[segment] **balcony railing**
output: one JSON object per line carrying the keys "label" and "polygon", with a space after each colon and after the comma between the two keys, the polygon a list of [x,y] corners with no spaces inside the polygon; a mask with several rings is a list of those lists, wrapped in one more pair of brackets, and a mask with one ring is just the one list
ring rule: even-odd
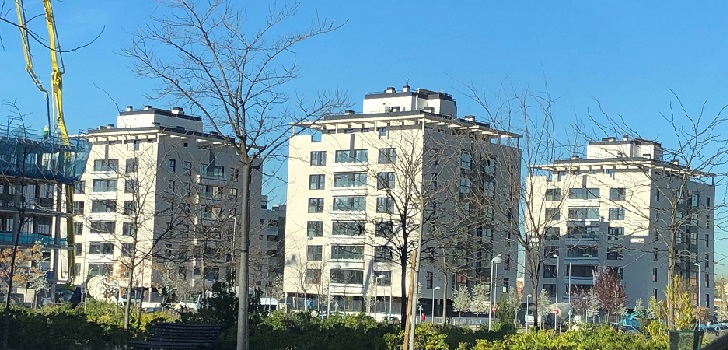
{"label": "balcony railing", "polygon": [[[18,243],[21,245],[31,245],[37,243],[44,245],[54,245],[54,238],[51,236],[37,233],[21,232],[18,238]],[[9,245],[13,243],[13,235],[11,232],[3,231],[0,234],[0,245]],[[60,243],[61,247],[66,245],[66,239],[61,239]]]}

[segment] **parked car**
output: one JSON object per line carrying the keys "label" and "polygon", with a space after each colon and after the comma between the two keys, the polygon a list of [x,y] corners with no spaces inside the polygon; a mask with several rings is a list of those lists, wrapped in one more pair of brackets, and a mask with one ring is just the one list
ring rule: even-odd
{"label": "parked car", "polygon": [[397,317],[393,316],[386,316],[384,317],[383,318],[383,322],[390,324],[399,324],[400,322],[400,321]]}
{"label": "parked car", "polygon": [[629,333],[638,334],[640,333],[638,329],[633,326],[629,325],[622,325],[620,329],[621,332],[625,333]]}

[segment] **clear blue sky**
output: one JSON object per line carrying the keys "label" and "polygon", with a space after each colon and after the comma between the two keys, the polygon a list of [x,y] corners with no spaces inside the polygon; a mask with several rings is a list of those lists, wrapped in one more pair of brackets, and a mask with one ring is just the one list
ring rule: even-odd
{"label": "clear blue sky", "polygon": [[[347,24],[338,31],[305,44],[296,51],[296,59],[302,68],[301,77],[292,88],[305,92],[336,88],[346,91],[358,111],[364,93],[380,90],[387,86],[401,87],[408,78],[412,87],[451,92],[458,101],[460,114],[484,115],[482,111],[458,91],[464,89],[463,83],[473,83],[493,91],[504,81],[513,88],[543,91],[544,78],[548,78],[550,94],[558,98],[557,118],[566,128],[576,116],[583,116],[596,106],[595,97],[609,113],[623,115],[643,136],[669,143],[670,132],[661,128],[662,123],[658,113],[667,111],[671,97],[669,89],[675,90],[691,111],[698,112],[702,101],[708,101],[707,113],[715,112],[728,101],[728,23],[725,19],[728,3],[721,1],[681,2],[675,1],[420,1],[416,2],[376,1],[304,0],[299,20],[303,26],[316,14]],[[54,1],[60,36],[65,49],[85,43],[105,26],[105,31],[98,41],[86,49],[65,55],[66,71],[64,86],[66,118],[71,132],[113,122],[118,111],[102,88],[120,105],[171,107],[169,101],[147,101],[143,94],[151,92],[152,82],[137,79],[129,68],[132,62],[117,53],[129,42],[131,33],[146,22],[157,6],[150,0],[102,1]],[[0,30],[4,47],[0,53],[0,101],[15,101],[27,116],[26,123],[41,129],[45,118],[43,99],[26,75],[16,29],[2,23]],[[41,80],[48,82],[47,52],[35,44],[35,58]],[[40,0],[26,2],[28,17],[42,13]],[[716,259],[725,259],[728,242],[718,241]],[[253,19],[261,6],[250,3],[247,14]],[[45,35],[41,17],[32,23],[33,28]]]}

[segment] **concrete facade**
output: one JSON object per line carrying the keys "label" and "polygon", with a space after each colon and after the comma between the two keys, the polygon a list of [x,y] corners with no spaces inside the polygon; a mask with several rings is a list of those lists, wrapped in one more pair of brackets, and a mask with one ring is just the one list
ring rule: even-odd
{"label": "concrete facade", "polygon": [[[714,250],[713,207],[715,190],[711,174],[704,174],[687,168],[674,161],[663,161],[663,149],[661,143],[640,139],[625,138],[611,138],[590,142],[587,147],[586,158],[575,157],[536,167],[543,175],[527,179],[534,185],[535,200],[543,202],[533,207],[540,208],[538,222],[548,223],[543,240],[541,278],[538,289],[546,289],[552,298],[558,296],[559,302],[568,302],[570,293],[593,287],[593,271],[606,267],[612,268],[621,278],[627,293],[627,307],[632,307],[637,299],[641,298],[644,306],[651,297],[663,300],[668,277],[668,251],[675,251],[677,272],[695,286],[700,285],[699,305],[712,309],[713,293]],[[671,239],[670,229],[673,225],[678,232],[675,239]],[[527,276],[525,285],[530,289]]]}
{"label": "concrete facade", "polygon": [[[391,314],[399,315],[402,283],[409,286],[409,278],[402,279],[403,262],[409,258],[398,253],[397,248],[408,244],[410,254],[422,247],[422,262],[419,274],[419,299],[429,315],[434,296],[437,314],[441,316],[443,293],[450,300],[455,285],[490,280],[490,259],[499,253],[508,264],[497,264],[499,285],[516,286],[517,244],[509,239],[518,226],[518,215],[506,215],[518,212],[518,205],[504,199],[507,187],[503,181],[514,169],[520,177],[520,154],[517,148],[501,142],[506,139],[513,142],[518,136],[475,121],[473,117],[457,118],[456,103],[450,95],[424,89],[412,90],[407,85],[400,91],[388,87],[383,93],[366,94],[361,115],[349,110],[343,115],[327,116],[313,123],[293,126],[295,131],[304,130],[290,140],[289,149],[284,281],[288,307],[326,310],[326,299],[331,298],[330,311],[374,312],[376,316]],[[478,241],[458,252],[454,246],[445,248],[456,257],[449,257],[471,272],[467,277],[456,268],[445,275],[428,257],[433,256],[431,249],[444,249],[436,237],[457,237],[457,229],[467,229]],[[408,242],[404,242],[404,230],[409,231]],[[461,219],[464,224],[447,226]],[[467,222],[481,223],[469,228]]]}
{"label": "concrete facade", "polygon": [[[213,281],[223,281],[237,270],[237,256],[233,248],[239,244],[233,227],[242,213],[238,199],[240,188],[237,153],[229,140],[214,132],[204,132],[201,118],[187,115],[181,108],[166,110],[146,106],[138,111],[129,107],[118,116],[116,125],[110,124],[91,130],[85,135],[92,147],[86,170],[75,192],[76,251],[77,279],[80,284],[94,276],[104,276],[124,287],[130,266],[135,270],[136,287],[157,288],[164,286],[187,295],[207,290]],[[260,219],[261,174],[254,171],[251,181],[251,222],[257,223]],[[258,235],[251,235],[253,246]],[[138,263],[130,265],[132,255]]]}

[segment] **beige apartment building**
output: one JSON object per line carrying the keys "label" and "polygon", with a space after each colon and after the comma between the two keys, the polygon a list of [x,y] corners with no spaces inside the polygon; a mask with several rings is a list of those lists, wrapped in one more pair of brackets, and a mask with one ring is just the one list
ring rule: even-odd
{"label": "beige apartment building", "polygon": [[515,238],[518,228],[518,207],[509,180],[520,178],[520,152],[517,147],[518,135],[496,129],[469,116],[458,118],[455,100],[449,94],[405,86],[399,91],[393,88],[365,95],[361,114],[348,110],[342,115],[330,115],[314,122],[293,125],[295,134],[289,142],[288,180],[285,237],[284,289],[288,307],[317,309],[323,312],[369,312],[380,318],[388,314],[400,316],[402,284],[409,285],[409,277],[402,278],[403,266],[411,254],[420,251],[422,257],[417,281],[420,310],[429,316],[434,302],[436,316],[442,315],[443,299],[450,300],[455,287],[490,282],[492,258],[500,254],[502,263],[496,264],[498,288],[515,288],[518,254]]}
{"label": "beige apartment building", "polygon": [[[667,157],[660,143],[626,136],[620,139],[608,138],[588,143],[585,159],[577,156],[534,167],[542,175],[528,179],[534,186],[537,200],[543,201],[534,208],[539,208],[535,222],[544,223],[546,238],[543,244],[540,290],[545,289],[552,298],[558,298],[558,302],[568,302],[576,290],[588,290],[593,284],[593,272],[610,266],[619,276],[626,287],[628,300],[625,306],[632,307],[637,299],[641,298],[644,306],[651,297],[663,299],[668,276],[668,252],[672,250],[677,260],[677,272],[696,286],[696,304],[710,308],[713,300],[714,247],[713,208],[715,189],[712,175],[693,171]],[[675,240],[671,239],[670,227],[676,227]],[[526,287],[530,289],[527,276]]]}
{"label": "beige apartment building", "polygon": [[[128,107],[118,115],[116,122],[90,130],[85,136],[92,145],[85,173],[76,188],[74,202],[76,273],[79,284],[97,276],[105,276],[105,285],[125,287],[132,271],[136,287],[144,289],[166,287],[182,296],[196,294],[208,289],[214,281],[226,280],[235,270],[237,264],[234,249],[237,243],[235,224],[242,213],[239,207],[238,194],[240,187],[236,150],[225,136],[204,131],[201,118],[184,114],[181,108],[166,110],[146,106],[138,110]],[[251,222],[258,223],[260,219],[261,175],[254,171],[251,188]],[[253,246],[257,243],[258,234],[251,234]],[[259,282],[251,276],[251,283]]]}

